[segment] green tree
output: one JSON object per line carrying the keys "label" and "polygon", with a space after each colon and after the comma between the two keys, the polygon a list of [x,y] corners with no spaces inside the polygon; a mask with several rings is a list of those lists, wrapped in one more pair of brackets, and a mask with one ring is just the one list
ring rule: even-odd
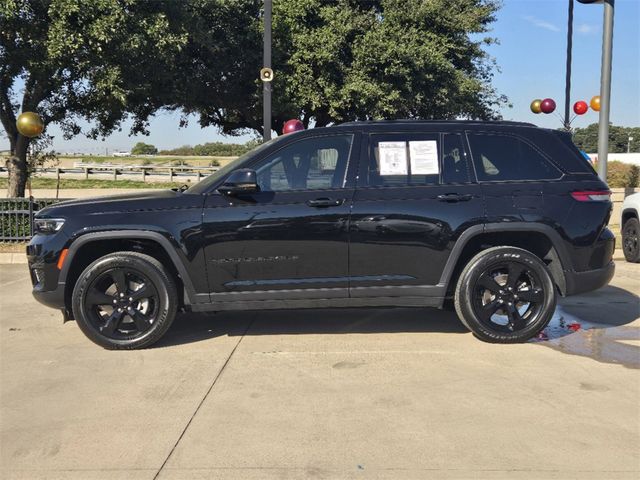
{"label": "green tree", "polygon": [[[9,195],[22,196],[27,176],[26,153],[30,140],[19,135],[14,124],[19,109],[39,112],[47,125],[58,123],[68,138],[81,132],[94,138],[114,132],[127,117],[133,119],[132,134],[146,132],[149,117],[160,108],[183,112],[182,125],[195,113],[201,126],[215,125],[224,133],[235,135],[250,130],[262,133],[262,87],[258,77],[262,56],[261,0],[0,0],[0,116],[11,146]],[[351,120],[389,118],[496,118],[497,108],[507,100],[490,86],[494,64],[483,48],[494,41],[486,36],[499,4],[497,0],[291,0],[274,3],[274,80],[273,127],[280,132],[285,121],[297,116],[309,127]],[[80,120],[88,121],[92,127],[82,132]]]}
{"label": "green tree", "polygon": [[[92,138],[107,135],[120,127],[122,120],[132,119],[131,133],[146,133],[149,116],[161,108],[175,109],[194,104],[203,105],[203,111],[208,112],[242,104],[244,100],[235,82],[244,80],[249,70],[239,50],[242,38],[251,38],[246,32],[257,31],[258,1],[227,2],[223,0],[191,0],[183,2],[168,0],[0,0],[0,119],[10,143],[8,196],[22,196],[28,175],[27,152],[31,140],[18,133],[15,123],[19,111],[34,111],[40,114],[46,125],[59,124],[67,139],[82,132]],[[197,75],[201,59],[206,59],[209,72],[218,72],[205,78]],[[195,80],[202,88],[193,90],[188,85]],[[91,125],[85,132],[81,128],[81,119]]]}
{"label": "green tree", "polygon": [[[626,153],[628,148],[633,152],[640,152],[640,127],[624,127],[611,125],[609,129],[609,153]],[[597,153],[598,147],[598,123],[593,123],[584,128],[576,128],[573,135],[573,141],[579,148],[589,153]],[[629,141],[629,137],[634,139]]]}
{"label": "green tree", "polygon": [[[278,132],[289,118],[300,118],[305,125],[323,126],[335,122],[364,119],[399,118],[497,118],[496,108],[507,100],[490,86],[494,64],[482,48],[495,40],[484,36],[494,18],[499,2],[492,0],[335,0],[290,0],[274,3],[273,20],[274,37],[273,126]],[[228,110],[221,116],[200,108],[201,124],[219,124],[225,132],[235,133],[246,127],[261,131],[261,87],[256,85],[253,101],[242,106],[241,110]]]}
{"label": "green tree", "polygon": [[137,142],[131,150],[132,155],[154,155],[158,153],[158,149],[153,145],[142,142]]}

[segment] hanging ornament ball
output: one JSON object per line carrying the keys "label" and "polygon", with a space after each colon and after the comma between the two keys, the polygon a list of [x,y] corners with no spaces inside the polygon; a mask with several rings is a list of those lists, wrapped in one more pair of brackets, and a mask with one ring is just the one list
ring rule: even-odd
{"label": "hanging ornament ball", "polygon": [[287,134],[303,130],[305,129],[303,124],[300,120],[296,119],[293,119],[286,121],[283,127],[283,134]]}
{"label": "hanging ornament ball", "polygon": [[535,114],[537,114],[541,113],[541,106],[542,100],[540,99],[536,99],[531,102],[530,107],[531,111]]}
{"label": "hanging ornament ball", "polygon": [[556,104],[554,100],[550,98],[545,98],[541,103],[540,108],[543,113],[548,114],[552,113],[556,108]]}
{"label": "hanging ornament ball", "polygon": [[578,115],[582,115],[586,113],[587,112],[589,107],[588,106],[586,102],[582,101],[579,101],[575,103],[573,107],[573,111]]}
{"label": "hanging ornament ball", "polygon": [[591,108],[595,111],[600,111],[600,107],[601,105],[600,100],[600,96],[595,96],[591,98],[590,104]]}
{"label": "hanging ornament ball", "polygon": [[20,134],[26,137],[35,137],[39,135],[43,132],[44,128],[44,124],[41,118],[37,113],[33,112],[22,112],[18,117],[16,122],[16,126]]}

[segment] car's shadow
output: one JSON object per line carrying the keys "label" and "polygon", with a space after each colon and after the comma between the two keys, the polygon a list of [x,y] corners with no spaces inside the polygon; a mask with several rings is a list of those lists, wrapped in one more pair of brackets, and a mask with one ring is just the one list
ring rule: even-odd
{"label": "car's shadow", "polygon": [[344,334],[350,333],[369,334],[409,332],[425,332],[468,333],[467,329],[462,325],[454,312],[425,308],[345,308],[341,309],[319,309],[222,312],[214,314],[204,314],[188,313],[179,315],[169,331],[156,345],[160,347],[196,342],[224,335],[234,336],[241,335]]}
{"label": "car's shadow", "polygon": [[[340,309],[324,309],[243,311],[223,312],[212,314],[186,313],[178,315],[171,328],[155,346],[164,347],[197,342],[221,336],[255,335],[332,334],[338,335],[351,333],[368,334],[427,332],[436,332],[458,334],[469,333],[453,311],[427,308],[344,308]],[[625,325],[638,318],[640,301],[637,295],[617,287],[609,286],[597,291],[560,300],[558,309],[554,318],[569,313],[572,318],[565,323],[580,321],[582,328],[610,328]],[[563,325],[562,329],[553,328],[549,339],[572,334],[572,330]],[[554,327],[555,319],[549,327]]]}

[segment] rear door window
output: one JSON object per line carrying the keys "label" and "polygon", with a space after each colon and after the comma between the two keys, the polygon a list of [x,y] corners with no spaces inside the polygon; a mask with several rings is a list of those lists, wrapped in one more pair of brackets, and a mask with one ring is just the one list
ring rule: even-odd
{"label": "rear door window", "polygon": [[469,133],[468,137],[476,173],[479,181],[541,180],[556,179],[561,177],[562,173],[539,151],[527,142],[513,135],[482,133]]}
{"label": "rear door window", "polygon": [[427,134],[415,133],[397,134],[372,135],[365,181],[360,183],[375,187],[391,187],[437,185],[440,181],[441,161],[440,141],[438,133]]}

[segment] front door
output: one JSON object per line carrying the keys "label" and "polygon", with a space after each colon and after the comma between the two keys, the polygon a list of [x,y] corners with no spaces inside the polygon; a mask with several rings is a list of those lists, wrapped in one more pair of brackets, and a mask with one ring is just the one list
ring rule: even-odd
{"label": "front door", "polygon": [[445,134],[438,132],[413,131],[385,134],[370,134],[368,146],[363,152],[351,218],[350,267],[350,297],[416,297],[418,304],[430,304],[419,299],[444,296],[444,288],[440,283],[443,271],[455,242],[466,228],[483,223],[484,206],[479,185],[474,182],[462,132]]}
{"label": "front door", "polygon": [[347,297],[348,293],[348,230],[350,207],[354,190],[348,179],[349,165],[355,134],[340,134],[304,138],[287,144],[275,152],[244,166],[256,170],[260,192],[240,197],[230,197],[215,193],[210,194],[205,202],[204,215],[205,254],[212,302],[258,300]]}

